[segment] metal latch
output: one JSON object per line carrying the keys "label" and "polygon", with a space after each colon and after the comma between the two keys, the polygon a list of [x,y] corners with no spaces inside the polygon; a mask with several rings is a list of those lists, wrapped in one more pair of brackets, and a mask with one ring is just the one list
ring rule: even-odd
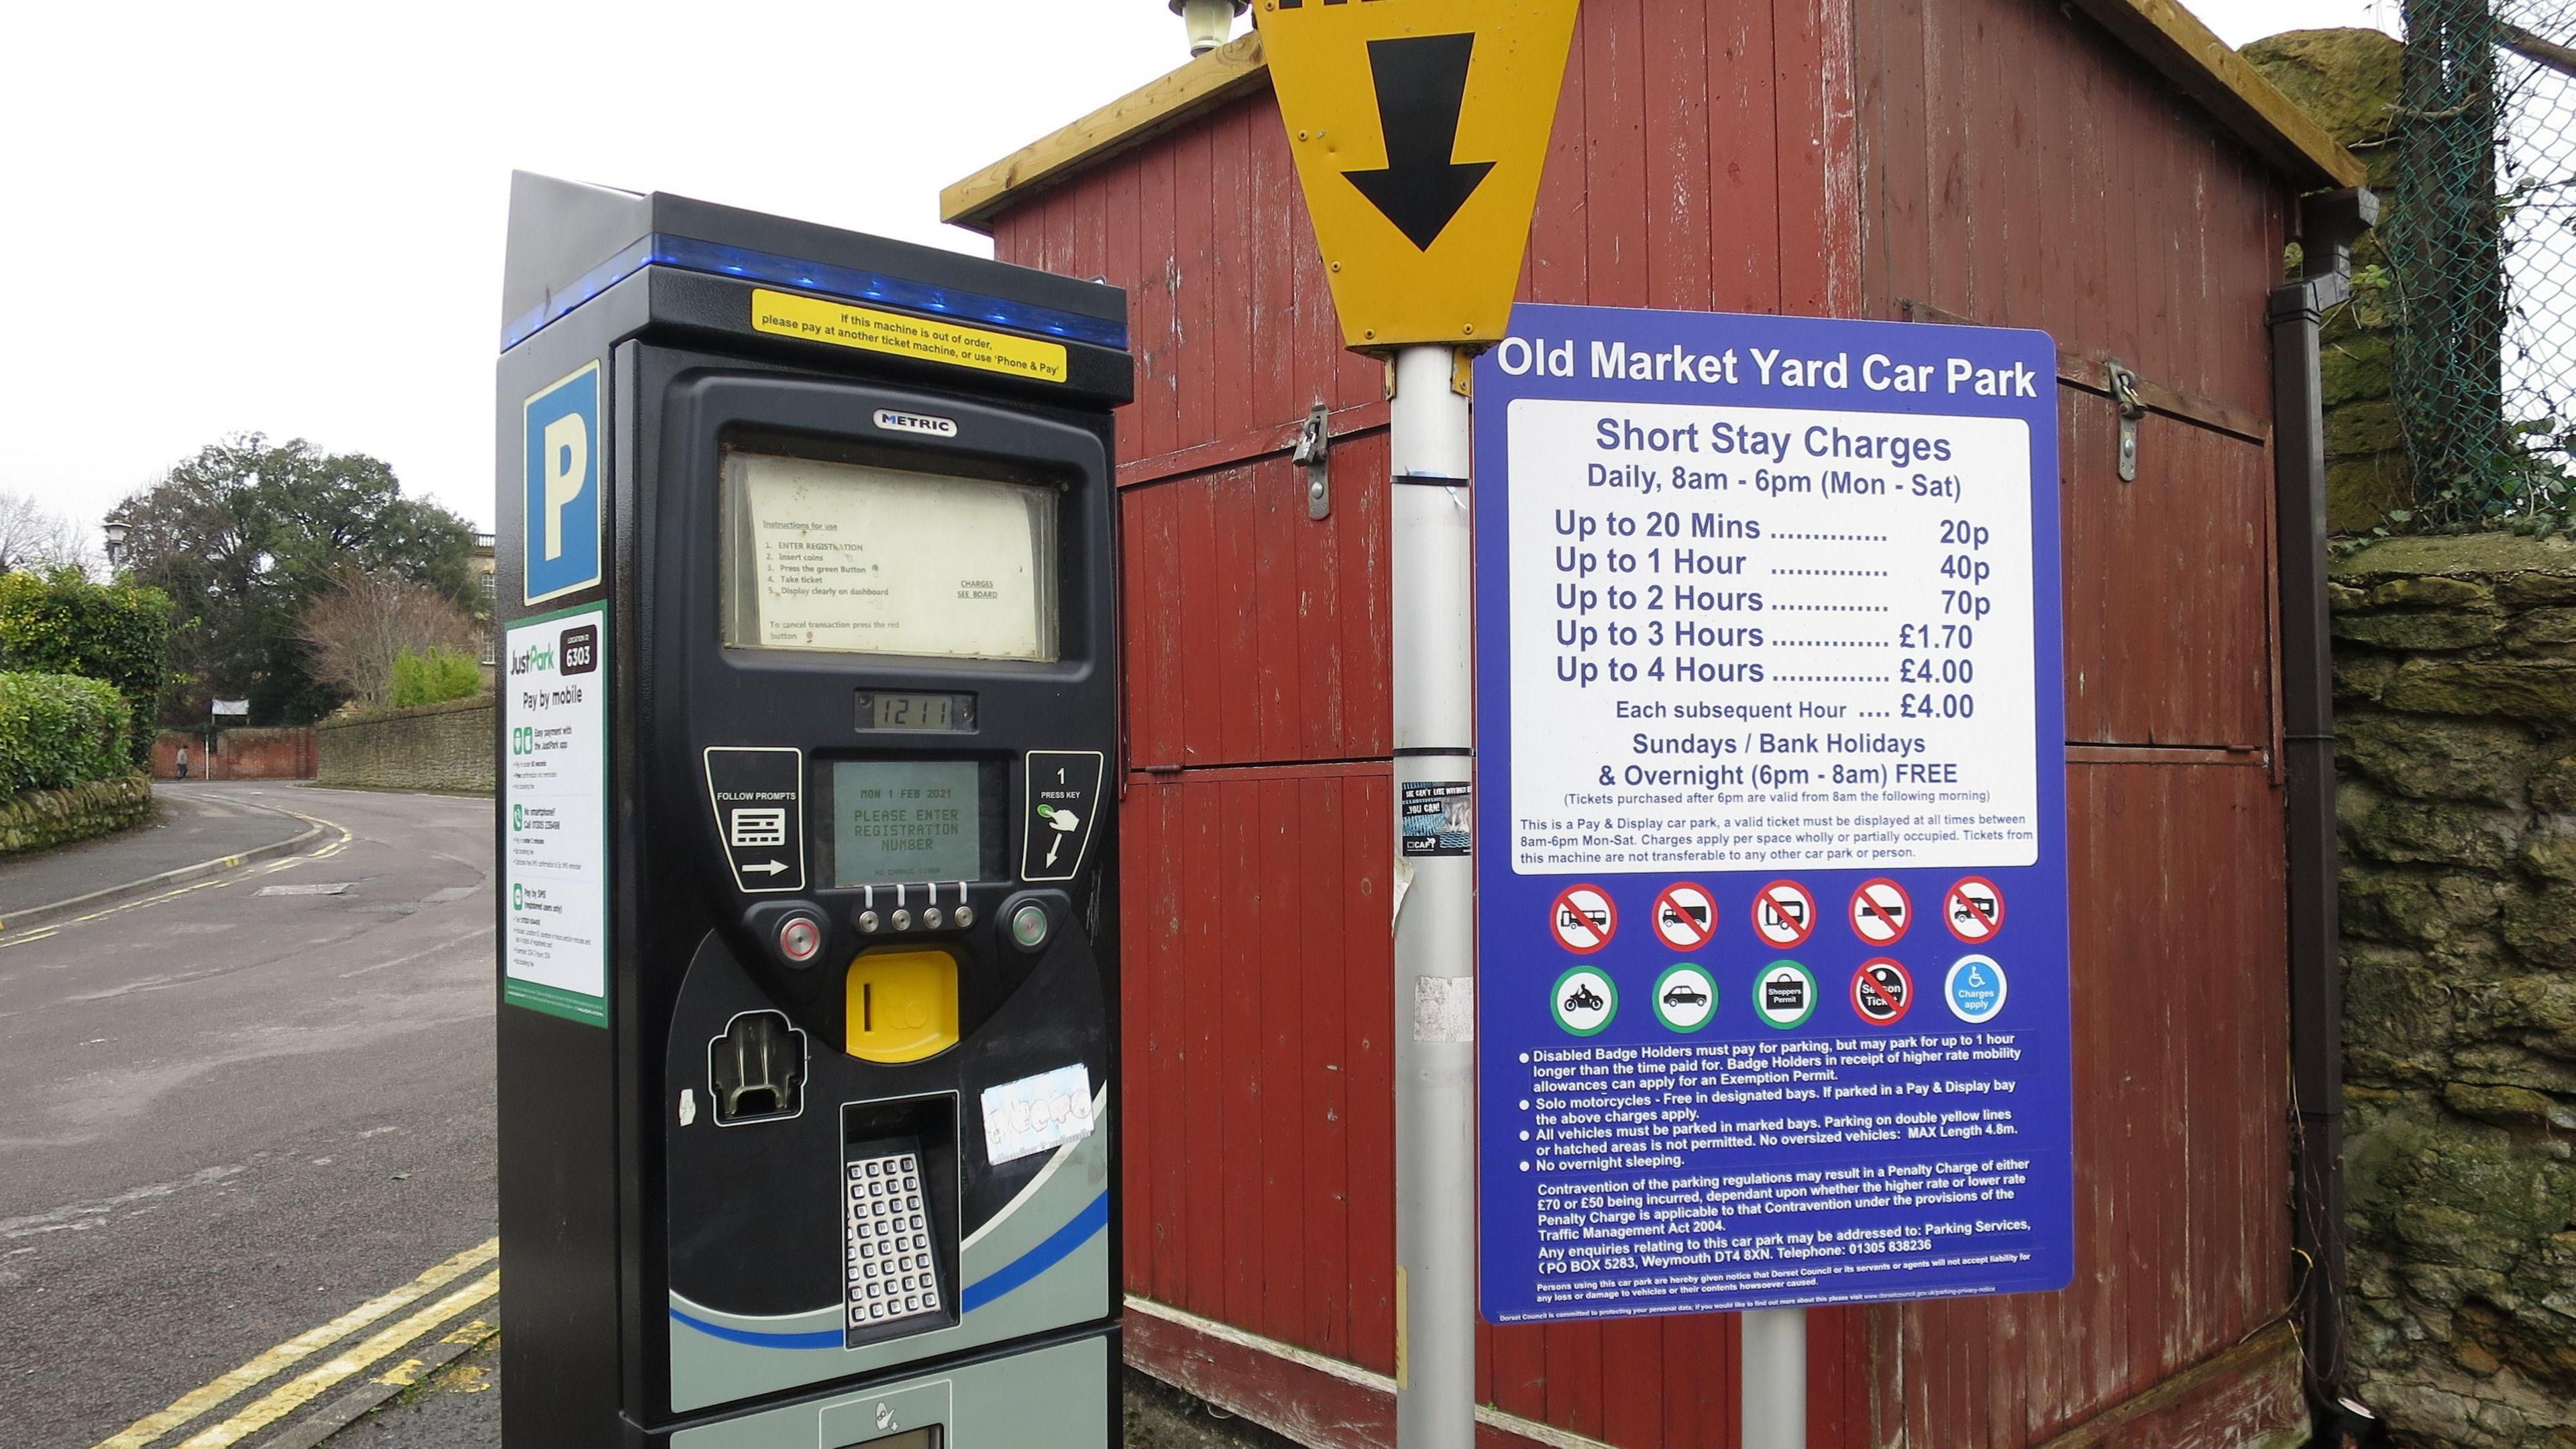
{"label": "metal latch", "polygon": [[1292,453],[1292,461],[1306,469],[1308,516],[1310,520],[1323,520],[1329,516],[1331,505],[1329,466],[1329,406],[1319,401],[1312,406],[1302,425]]}
{"label": "metal latch", "polygon": [[2137,392],[2137,377],[2134,371],[2117,362],[2105,362],[2107,387],[2117,407],[2120,419],[2117,460],[2119,478],[2124,482],[2134,482],[2137,476],[2138,458],[2138,424],[2147,411]]}

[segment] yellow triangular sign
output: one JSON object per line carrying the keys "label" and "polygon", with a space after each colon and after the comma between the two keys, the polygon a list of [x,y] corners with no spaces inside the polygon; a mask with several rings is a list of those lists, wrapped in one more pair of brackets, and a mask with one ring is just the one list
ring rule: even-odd
{"label": "yellow triangular sign", "polygon": [[1414,343],[1480,344],[1499,339],[1508,323],[1580,0],[1261,0],[1257,23],[1348,345],[1373,350]]}

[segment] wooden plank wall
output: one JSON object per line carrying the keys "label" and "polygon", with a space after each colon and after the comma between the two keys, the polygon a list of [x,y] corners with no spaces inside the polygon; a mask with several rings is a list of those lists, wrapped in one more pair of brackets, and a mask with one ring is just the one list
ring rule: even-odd
{"label": "wooden plank wall", "polygon": [[[2153,415],[2142,422],[2137,481],[2116,477],[2116,409],[2096,393],[2062,388],[2063,510],[2077,1017],[2078,1280],[2065,1295],[1886,1308],[1873,1313],[1880,1443],[2031,1445],[2230,1349],[2287,1311],[2290,1299],[2283,817],[2275,750],[2272,463],[2267,443]],[[2268,422],[2271,412],[2264,297],[2279,276],[2287,210],[2282,184],[2085,19],[2029,0],[1855,0],[1865,309],[1896,317],[1911,303],[1985,324],[2044,328],[2066,352],[2117,357],[2153,380]],[[2296,1396],[2271,1391],[2232,1402],[2238,1443],[2301,1418]]]}
{"label": "wooden plank wall", "polygon": [[[999,257],[1128,287],[1140,379],[1120,432],[1127,658],[1125,1244],[1129,1292],[1382,1375],[1393,1371],[1386,460],[1382,369],[1344,352],[1274,106],[1258,92],[1032,199],[998,220]],[[2287,1291],[2280,808],[2272,772],[2268,463],[2263,447],[2151,417],[2139,483],[2111,476],[2108,405],[2066,392],[2069,707],[2078,919],[2083,1278],[2067,1296],[1814,1314],[1813,1444],[2028,1445],[2223,1349],[2279,1312]],[[1891,317],[1909,299],[2133,359],[2147,375],[2269,416],[2260,292],[2280,254],[2280,202],[2263,176],[2093,33],[2035,0],[1859,0],[1855,10],[1758,0],[1586,0],[1520,295],[1550,302]],[[1738,1417],[1735,1320],[1710,1316],[1479,1331],[1481,1395],[1508,1413],[1634,1449],[1732,1446]],[[1313,402],[1334,409],[1334,511],[1312,523],[1286,446]]]}

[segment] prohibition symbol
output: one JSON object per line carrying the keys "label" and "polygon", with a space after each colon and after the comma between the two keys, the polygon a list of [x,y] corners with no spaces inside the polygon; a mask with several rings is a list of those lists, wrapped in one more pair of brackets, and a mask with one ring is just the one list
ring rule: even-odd
{"label": "prohibition symbol", "polygon": [[1607,945],[1615,933],[1617,924],[1616,908],[1602,888],[1586,884],[1569,887],[1556,898],[1550,913],[1550,923],[1557,940],[1565,949],[1580,954],[1592,954]]}
{"label": "prohibition symbol", "polygon": [[1994,883],[1984,878],[1972,876],[1964,878],[1951,887],[1945,899],[1944,920],[1952,934],[1963,943],[1977,945],[1990,941],[1999,931],[2004,919],[2004,905],[2001,892]]}
{"label": "prohibition symbol", "polygon": [[1756,895],[1753,907],[1753,924],[1758,935],[1770,945],[1786,949],[1802,945],[1813,932],[1815,925],[1814,899],[1805,887],[1793,881],[1781,880],[1765,886]]}
{"label": "prohibition symbol", "polygon": [[1877,878],[1864,882],[1853,894],[1850,911],[1853,929],[1864,941],[1877,945],[1889,945],[1901,939],[1910,927],[1911,899],[1902,887],[1891,879]]}
{"label": "prohibition symbol", "polygon": [[1696,950],[1708,942],[1714,933],[1716,912],[1712,894],[1704,887],[1692,882],[1679,882],[1665,888],[1655,900],[1652,919],[1658,937],[1671,948],[1682,951]]}
{"label": "prohibition symbol", "polygon": [[1903,964],[1887,958],[1877,958],[1864,963],[1855,973],[1851,985],[1852,1003],[1857,1014],[1872,1025],[1887,1026],[1901,1020],[1910,1008],[1914,994],[1912,978]]}

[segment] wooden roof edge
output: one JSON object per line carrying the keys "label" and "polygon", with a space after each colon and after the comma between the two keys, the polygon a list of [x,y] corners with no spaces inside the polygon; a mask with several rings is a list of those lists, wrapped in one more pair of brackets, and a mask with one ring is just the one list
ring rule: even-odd
{"label": "wooden roof edge", "polygon": [[2174,0],[2071,0],[2075,7],[2104,27],[2305,191],[2359,187],[2367,181],[2365,165],[2192,13]]}
{"label": "wooden roof edge", "polygon": [[1234,98],[1267,79],[1267,63],[1257,31],[1249,31],[941,191],[941,220],[987,233],[998,214],[1035,191],[1064,180],[1175,127],[1200,112]]}
{"label": "wooden roof edge", "polygon": [[[2367,180],[2364,165],[2187,9],[2171,0],[2072,0],[2073,6],[2097,22],[2305,190],[2357,187]],[[1267,64],[1256,29],[1227,43],[942,190],[941,219],[989,234],[993,220],[1008,207],[1170,129],[1266,80]]]}

